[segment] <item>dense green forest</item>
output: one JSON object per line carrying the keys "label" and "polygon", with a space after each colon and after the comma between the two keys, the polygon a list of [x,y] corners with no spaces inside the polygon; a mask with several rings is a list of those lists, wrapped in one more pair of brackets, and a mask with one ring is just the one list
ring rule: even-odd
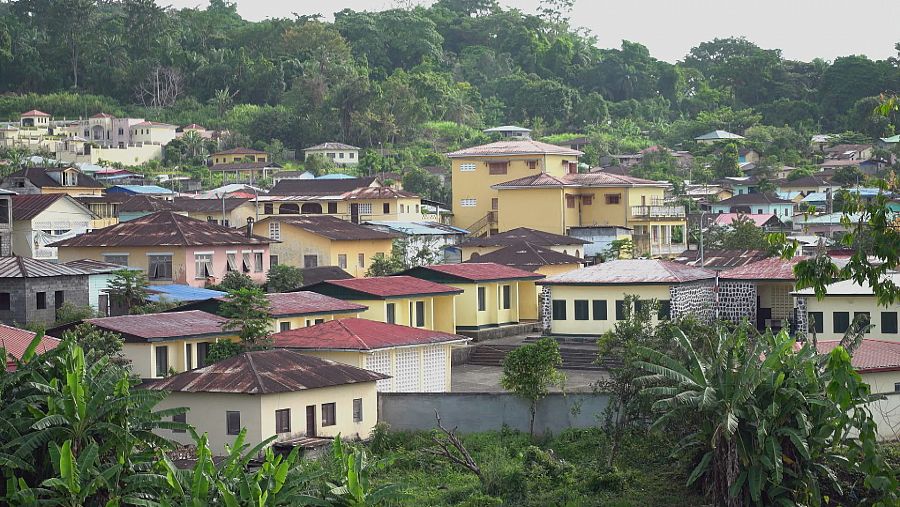
{"label": "dense green forest", "polygon": [[900,91],[900,42],[897,58],[875,61],[860,55],[808,62],[786,60],[777,49],[762,49],[747,39],[733,38],[702,42],[676,64],[656,60],[642,44],[623,40],[620,48],[599,49],[594,38],[568,19],[567,1],[546,0],[537,15],[500,7],[495,0],[439,0],[430,6],[372,12],[339,11],[331,23],[314,14],[252,22],[240,18],[233,3],[212,0],[207,9],[164,9],[151,0],[13,0],[0,2],[0,93],[0,118],[16,118],[19,112],[36,107],[60,117],[86,116],[101,110],[116,114],[132,114],[183,125],[196,121],[209,128],[229,128],[257,146],[276,141],[292,149],[324,141],[342,141],[366,147],[419,145],[433,150],[478,140],[481,127],[512,123],[528,125],[540,135],[589,132],[602,139],[595,152],[622,151],[662,142],[673,146],[713,127],[741,131],[755,126],[767,129],[763,134],[790,143],[806,142],[809,133],[855,131],[870,137],[893,135],[896,118],[871,116],[880,94]]}

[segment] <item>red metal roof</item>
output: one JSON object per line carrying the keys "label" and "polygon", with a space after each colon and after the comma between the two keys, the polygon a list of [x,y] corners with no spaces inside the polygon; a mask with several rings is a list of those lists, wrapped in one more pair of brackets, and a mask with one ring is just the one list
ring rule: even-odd
{"label": "red metal roof", "polygon": [[531,280],[544,278],[544,275],[536,274],[532,272],[491,262],[468,262],[466,263],[448,264],[424,266],[418,268],[414,268],[411,271],[418,269],[435,271],[447,275],[474,282],[483,281],[500,280],[523,279]]}
{"label": "red metal roof", "polygon": [[[851,362],[853,367],[862,373],[869,373],[891,371],[900,371],[900,342],[864,338],[852,357]],[[818,353],[828,354],[841,343],[838,339],[833,341],[818,341],[817,346]]]}
{"label": "red metal roof", "polygon": [[418,295],[436,295],[457,294],[463,292],[459,289],[405,275],[347,279],[341,280],[329,280],[308,288],[314,291],[317,286],[324,284],[336,286],[380,297],[396,297]]}
{"label": "red metal roof", "polygon": [[594,285],[617,284],[623,285],[636,284],[675,284],[715,278],[715,272],[707,269],[695,267],[664,260],[635,259],[615,260],[550,277],[536,283],[540,285]]}
{"label": "red metal roof", "polygon": [[791,281],[795,280],[793,268],[799,262],[808,258],[803,256],[785,260],[779,257],[771,257],[763,260],[727,270],[720,273],[720,279],[755,280],[782,280]]}
{"label": "red metal roof", "polygon": [[272,240],[259,236],[249,236],[236,229],[191,218],[168,211],[160,211],[132,220],[56,242],[50,245],[57,247],[99,247],[122,246],[195,246],[218,245],[268,245]]}
{"label": "red metal roof", "polygon": [[314,350],[374,350],[393,347],[463,341],[468,339],[459,335],[357,318],[335,319],[313,326],[295,329],[273,334],[274,347]]}
{"label": "red metal roof", "polygon": [[320,313],[329,313],[361,311],[367,310],[367,306],[309,291],[300,291],[296,292],[266,294],[271,306],[272,314],[277,317],[281,316]]}
{"label": "red metal roof", "polygon": [[248,148],[240,147],[235,148],[214,153],[213,152],[213,156],[217,155],[240,154],[266,154],[266,152]]}
{"label": "red metal roof", "polygon": [[459,150],[446,154],[450,158],[457,158],[487,156],[524,155],[532,154],[537,155],[549,154],[560,155],[566,155],[576,157],[584,154],[581,151],[533,140],[526,140],[505,140]]}
{"label": "red metal roof", "polygon": [[219,336],[236,334],[229,331],[223,331],[222,326],[228,319],[198,310],[155,314],[129,315],[91,319],[87,319],[86,322],[107,330],[122,334],[125,341],[152,341],[176,338],[219,335]]}
{"label": "red metal roof", "polygon": [[336,362],[302,354],[288,350],[264,350],[243,353],[210,365],[162,379],[147,381],[141,387],[154,390],[248,394],[267,394],[303,391],[311,389],[377,381],[389,377],[379,373]]}
{"label": "red metal roof", "polygon": [[[14,363],[13,358],[20,359],[28,347],[35,337],[35,333],[27,330],[0,324],[0,348],[6,349],[6,367],[8,371],[13,367]],[[59,345],[60,340],[51,336],[44,335],[35,351],[39,354],[53,349]]]}
{"label": "red metal roof", "polygon": [[90,117],[93,118],[114,118],[114,116],[106,113],[100,112]]}
{"label": "red metal roof", "polygon": [[38,116],[43,117],[50,117],[51,115],[42,111],[34,109],[21,113],[20,117],[34,117]]}

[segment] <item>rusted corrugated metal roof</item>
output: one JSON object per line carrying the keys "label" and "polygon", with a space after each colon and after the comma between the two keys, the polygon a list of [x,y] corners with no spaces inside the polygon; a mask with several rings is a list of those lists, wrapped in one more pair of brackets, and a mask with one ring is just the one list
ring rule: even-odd
{"label": "rusted corrugated metal roof", "polygon": [[760,261],[769,257],[767,252],[759,250],[717,250],[713,249],[704,251],[704,261],[702,266],[700,266],[700,255],[698,250],[686,250],[673,260],[677,262],[691,266],[717,270],[732,268]]}
{"label": "rusted corrugated metal roof", "polygon": [[235,229],[191,218],[168,211],[161,211],[132,220],[56,242],[48,246],[61,247],[157,246],[196,246],[219,245],[268,245],[272,240],[259,236],[249,236]]}
{"label": "rusted corrugated metal roof", "polygon": [[267,221],[276,221],[284,225],[296,226],[313,234],[333,240],[390,240],[400,237],[398,234],[380,231],[329,215],[278,215],[261,220],[260,224]]}
{"label": "rusted corrugated metal roof", "polygon": [[0,278],[31,278],[65,276],[83,276],[89,274],[89,272],[62,264],[19,256],[14,256],[10,257],[0,257]]}
{"label": "rusted corrugated metal roof", "polygon": [[236,332],[224,331],[222,327],[228,319],[206,312],[193,310],[188,311],[153,314],[129,315],[90,319],[85,321],[100,328],[121,334],[126,341],[150,341],[201,336],[221,336],[234,335]]}
{"label": "rusted corrugated metal roof", "polygon": [[[477,257],[477,263],[495,263],[510,267],[533,272],[544,266],[550,265],[573,264],[585,264],[583,259],[525,242],[521,242]],[[474,261],[470,260],[465,263],[471,263]]]}
{"label": "rusted corrugated metal roof", "polygon": [[375,350],[394,347],[465,341],[469,338],[448,333],[387,323],[358,318],[337,319],[312,326],[283,331],[272,335],[273,343],[277,347],[312,350]]}
{"label": "rusted corrugated metal roof", "polygon": [[[900,371],[900,342],[864,338],[854,353],[851,359],[852,366],[861,373],[872,373],[879,372]],[[832,341],[817,341],[817,351],[822,354],[828,354],[841,343],[837,340]]]}
{"label": "rusted corrugated metal roof", "polygon": [[87,272],[91,274],[103,274],[118,271],[125,269],[132,270],[140,270],[137,268],[131,268],[124,266],[91,259],[80,259],[78,260],[70,261],[62,264],[65,266]]}
{"label": "rusted corrugated metal roof", "polygon": [[457,158],[487,156],[526,155],[532,154],[537,155],[551,154],[556,155],[566,155],[576,157],[584,154],[577,150],[528,139],[530,140],[505,140],[459,150],[446,154],[450,158]]}
{"label": "rusted corrugated metal roof", "polygon": [[410,276],[396,275],[392,276],[347,279],[341,280],[329,280],[307,287],[305,289],[332,296],[350,299],[383,298],[413,296],[458,294],[464,291],[459,289],[417,278]]}
{"label": "rusted corrugated metal roof", "polygon": [[14,221],[29,220],[35,217],[45,210],[61,198],[67,197],[68,195],[61,193],[55,194],[36,194],[16,195],[12,196],[12,218]]}
{"label": "rusted corrugated metal roof", "polygon": [[363,305],[339,299],[310,291],[300,291],[296,292],[267,294],[273,316],[280,317],[284,316],[313,314],[357,312],[365,311],[368,307]]}
{"label": "rusted corrugated metal roof", "polygon": [[340,363],[298,353],[290,350],[275,349],[269,350],[246,352],[210,365],[162,379],[147,382],[141,386],[148,389],[182,392],[231,393],[240,394],[268,394],[294,392],[350,384],[373,382],[390,377],[379,373]]}
{"label": "rusted corrugated metal roof", "polygon": [[675,284],[716,278],[715,272],[707,269],[699,268],[664,260],[636,259],[616,260],[596,265],[547,278],[536,283],[540,285],[594,285]]}
{"label": "rusted corrugated metal roof", "polygon": [[118,209],[120,213],[143,212],[175,211],[176,209],[170,201],[153,197],[149,195],[133,195],[120,204]]}
{"label": "rusted corrugated metal roof", "polygon": [[544,246],[582,245],[590,243],[589,241],[569,236],[565,236],[546,232],[528,228],[522,227],[484,237],[478,237],[466,239],[457,246],[462,247],[480,247],[503,246],[517,244],[523,241],[533,245]]}
{"label": "rusted corrugated metal roof", "polygon": [[276,196],[309,196],[332,195],[340,195],[361,188],[372,187],[377,181],[377,177],[363,177],[363,178],[329,179],[279,180],[273,188],[269,191],[269,195]]}

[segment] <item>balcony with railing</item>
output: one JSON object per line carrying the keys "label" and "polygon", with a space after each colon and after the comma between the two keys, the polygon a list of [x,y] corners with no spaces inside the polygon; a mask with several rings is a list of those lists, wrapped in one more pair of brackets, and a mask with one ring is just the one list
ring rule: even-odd
{"label": "balcony with railing", "polygon": [[631,219],[638,220],[663,219],[683,219],[687,216],[684,206],[674,205],[636,205],[631,207],[630,213]]}

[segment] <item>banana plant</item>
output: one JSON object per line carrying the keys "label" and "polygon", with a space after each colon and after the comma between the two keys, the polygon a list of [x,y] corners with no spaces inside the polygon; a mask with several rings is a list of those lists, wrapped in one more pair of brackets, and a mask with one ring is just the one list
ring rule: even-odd
{"label": "banana plant", "polygon": [[326,498],[330,501],[329,505],[344,507],[373,507],[377,506],[395,504],[408,497],[398,484],[387,484],[376,486],[371,483],[371,476],[375,468],[382,468],[388,464],[384,461],[371,462],[364,448],[345,444],[338,434],[332,444],[332,458],[338,463],[340,471],[339,482],[328,482]]}
{"label": "banana plant", "polygon": [[[67,440],[60,446],[53,442],[50,449],[56,476],[42,481],[38,495],[48,499],[47,504],[64,507],[80,507],[86,505],[89,499],[94,499],[100,492],[112,492],[113,479],[118,475],[121,464],[102,464],[99,459],[99,446],[93,442],[87,445],[77,457],[74,453],[71,440]],[[105,502],[106,507],[119,506],[119,499],[114,495]]]}

